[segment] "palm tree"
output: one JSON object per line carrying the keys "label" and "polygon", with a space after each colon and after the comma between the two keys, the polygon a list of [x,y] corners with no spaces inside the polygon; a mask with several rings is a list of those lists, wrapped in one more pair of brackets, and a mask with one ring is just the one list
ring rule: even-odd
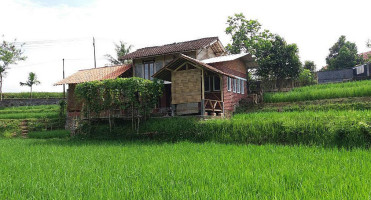
{"label": "palm tree", "polygon": [[30,71],[27,82],[20,82],[20,86],[29,86],[30,88],[30,97],[32,100],[32,89],[33,85],[37,85],[40,84],[40,81],[37,80],[37,77],[35,73],[31,72]]}
{"label": "palm tree", "polygon": [[120,41],[119,44],[115,44],[116,58],[114,56],[107,54],[105,56],[108,61],[113,65],[118,65],[127,64],[128,62],[129,61],[124,61],[119,59],[130,52],[133,46],[132,45],[128,45],[122,41]]}

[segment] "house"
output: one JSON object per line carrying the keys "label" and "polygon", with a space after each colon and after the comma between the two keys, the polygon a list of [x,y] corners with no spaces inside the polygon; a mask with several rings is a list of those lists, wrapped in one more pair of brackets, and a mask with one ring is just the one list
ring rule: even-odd
{"label": "house", "polygon": [[69,84],[68,96],[69,112],[79,112],[79,108],[73,108],[73,91],[76,84],[87,81],[108,79],[120,77],[128,77],[133,76],[151,80],[155,78],[164,80],[164,92],[158,104],[158,112],[165,113],[171,113],[173,116],[178,115],[218,115],[222,116],[233,112],[236,106],[241,99],[247,97],[247,69],[258,67],[253,57],[249,54],[228,55],[223,45],[217,37],[208,37],[194,40],[151,47],[147,47],[139,49],[120,58],[122,60],[131,60],[132,65],[127,65],[92,69],[80,71],[65,79],[57,83],[58,85],[63,84]]}

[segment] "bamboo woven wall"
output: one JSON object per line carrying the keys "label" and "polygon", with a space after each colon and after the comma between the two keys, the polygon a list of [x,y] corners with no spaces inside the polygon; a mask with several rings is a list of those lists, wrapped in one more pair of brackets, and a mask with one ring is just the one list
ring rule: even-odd
{"label": "bamboo woven wall", "polygon": [[201,102],[201,70],[199,69],[191,69],[189,70],[185,70],[173,72],[171,76],[172,84],[171,91],[172,89],[172,104],[190,103],[195,102]]}

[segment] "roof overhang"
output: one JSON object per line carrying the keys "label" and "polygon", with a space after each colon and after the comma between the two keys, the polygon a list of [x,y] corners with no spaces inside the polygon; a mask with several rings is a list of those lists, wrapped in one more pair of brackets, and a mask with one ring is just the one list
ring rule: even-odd
{"label": "roof overhang", "polygon": [[64,79],[54,84],[54,85],[75,84],[94,81],[98,81],[117,78],[123,74],[127,71],[132,68],[132,64],[123,64],[125,65],[115,66],[109,66],[105,67],[80,70],[79,71]]}
{"label": "roof overhang", "polygon": [[231,74],[229,74],[209,65],[205,63],[190,57],[183,54],[181,54],[177,56],[179,57],[169,63],[154,74],[153,77],[156,78],[167,81],[171,81],[171,72],[173,72],[174,71],[184,63],[188,62],[199,68],[218,74],[229,76],[229,77],[241,79],[241,77],[238,77]]}
{"label": "roof overhang", "polygon": [[234,54],[223,56],[210,58],[201,61],[207,64],[217,63],[222,62],[232,61],[238,59],[239,59],[242,61],[243,61],[247,68],[257,68],[258,66],[257,62],[256,62],[254,57],[250,54],[246,53],[243,53],[239,54]]}

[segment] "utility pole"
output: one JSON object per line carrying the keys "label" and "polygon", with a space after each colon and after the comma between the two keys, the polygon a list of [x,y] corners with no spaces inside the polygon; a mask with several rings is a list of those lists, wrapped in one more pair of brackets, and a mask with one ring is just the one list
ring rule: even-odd
{"label": "utility pole", "polygon": [[95,39],[93,36],[93,40],[94,54],[94,66],[96,69],[96,59],[95,46]]}
{"label": "utility pole", "polygon": [[[63,79],[65,79],[65,75],[64,64],[64,58],[62,59],[63,65]],[[66,98],[65,93],[65,84],[63,84],[63,98],[65,99]]]}

